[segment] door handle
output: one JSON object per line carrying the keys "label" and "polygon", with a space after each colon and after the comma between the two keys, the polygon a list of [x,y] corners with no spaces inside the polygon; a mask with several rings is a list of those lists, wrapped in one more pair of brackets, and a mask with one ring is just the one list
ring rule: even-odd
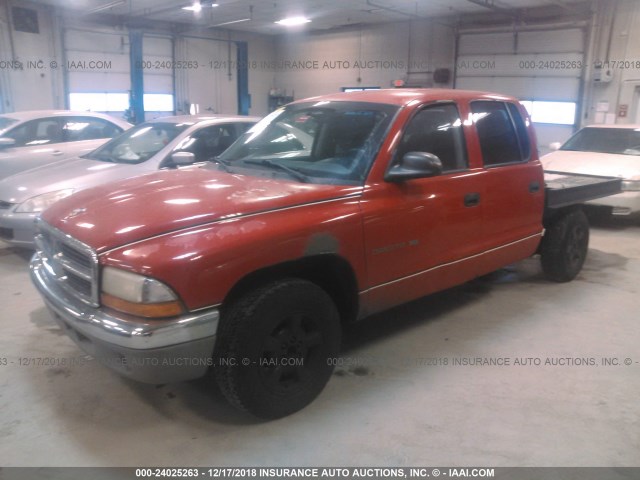
{"label": "door handle", "polygon": [[478,193],[469,193],[464,196],[464,205],[467,207],[472,207],[477,206],[480,202],[480,194]]}
{"label": "door handle", "polygon": [[52,155],[57,156],[62,155],[64,152],[60,150],[55,150],[51,152]]}
{"label": "door handle", "polygon": [[529,184],[529,192],[532,193],[536,193],[540,191],[540,185],[538,181],[534,181]]}

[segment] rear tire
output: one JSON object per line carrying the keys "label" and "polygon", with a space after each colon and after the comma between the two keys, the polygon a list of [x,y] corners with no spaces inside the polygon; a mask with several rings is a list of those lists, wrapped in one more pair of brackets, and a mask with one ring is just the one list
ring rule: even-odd
{"label": "rear tire", "polygon": [[567,282],[573,280],[581,270],[587,255],[589,239],[589,224],[585,213],[579,208],[560,215],[547,228],[541,244],[541,264],[547,279],[558,282]]}
{"label": "rear tire", "polygon": [[215,363],[215,376],[220,389],[231,404],[260,418],[272,419],[286,416],[303,408],[313,401],[321,392],[331,376],[334,366],[333,358],[339,354],[341,330],[338,311],[328,294],[322,289],[309,281],[298,279],[283,279],[256,289],[244,295],[223,311],[214,355]]}

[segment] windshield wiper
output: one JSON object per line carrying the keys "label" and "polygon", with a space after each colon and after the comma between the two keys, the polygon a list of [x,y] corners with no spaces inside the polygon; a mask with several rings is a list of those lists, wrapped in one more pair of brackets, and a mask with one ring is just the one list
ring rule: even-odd
{"label": "windshield wiper", "polygon": [[297,170],[280,163],[271,160],[265,159],[259,160],[244,160],[244,163],[264,166],[268,166],[278,168],[286,172],[291,176],[304,183],[309,183],[309,177],[303,173]]}
{"label": "windshield wiper", "polygon": [[114,158],[107,154],[93,154],[93,152],[91,152],[84,155],[80,157],[83,158],[101,161],[112,163],[116,163],[116,161]]}

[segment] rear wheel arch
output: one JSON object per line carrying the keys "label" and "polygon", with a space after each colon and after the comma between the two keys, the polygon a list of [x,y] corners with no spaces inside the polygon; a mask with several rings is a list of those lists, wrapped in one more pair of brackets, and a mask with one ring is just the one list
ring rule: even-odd
{"label": "rear wheel arch", "polygon": [[541,242],[539,249],[543,271],[548,279],[559,282],[565,282],[573,280],[581,270],[587,256],[589,240],[589,225],[587,217],[581,207],[575,207],[559,211],[551,218],[545,219],[545,234]]}

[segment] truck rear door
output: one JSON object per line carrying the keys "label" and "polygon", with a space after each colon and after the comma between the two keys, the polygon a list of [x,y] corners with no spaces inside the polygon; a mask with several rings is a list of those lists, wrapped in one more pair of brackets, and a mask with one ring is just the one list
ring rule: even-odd
{"label": "truck rear door", "polygon": [[528,120],[521,106],[508,101],[478,100],[470,102],[470,108],[484,167],[484,194],[482,200],[484,220],[483,225],[483,240],[484,244],[483,269],[488,272],[533,254],[537,248],[542,230],[542,220],[544,205],[544,185],[543,172],[534,147],[535,138],[531,134],[527,124]]}

